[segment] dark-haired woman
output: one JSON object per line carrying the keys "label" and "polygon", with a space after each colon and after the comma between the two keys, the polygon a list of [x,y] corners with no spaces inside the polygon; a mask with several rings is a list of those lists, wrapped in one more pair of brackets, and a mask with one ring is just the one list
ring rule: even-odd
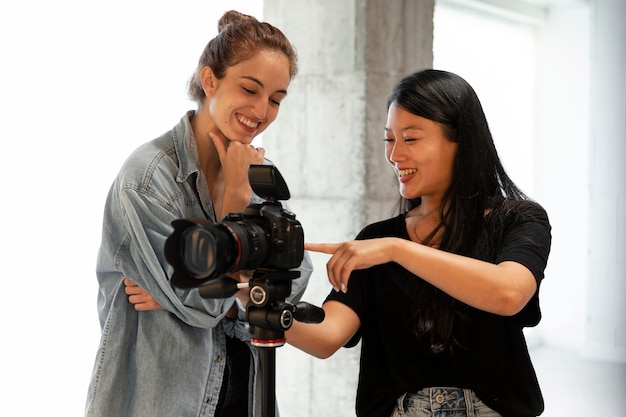
{"label": "dark-haired woman", "polygon": [[[178,218],[201,218],[218,221],[227,213],[240,212],[252,202],[262,202],[253,192],[248,180],[248,166],[270,162],[264,158],[265,150],[251,146],[251,141],[275,120],[290,83],[297,71],[296,53],[284,34],[272,25],[234,11],[224,13],[218,25],[219,34],[206,45],[189,85],[189,96],[197,102],[197,110],[189,111],[172,130],[138,148],[126,161],[111,188],[105,205],[102,238],[97,264],[99,288],[98,307],[102,334],[88,394],[85,414],[90,417],[153,416],[197,417],[230,416],[261,416],[260,386],[257,352],[249,343],[250,335],[244,319],[245,292],[226,299],[204,299],[194,290],[179,290],[169,283],[172,270],[164,255],[164,242],[173,230],[170,222]],[[306,255],[300,270],[302,276],[293,282],[292,298],[297,299],[302,295],[311,272],[310,261]],[[234,277],[240,280],[250,279],[242,273]]]}
{"label": "dark-haired woman", "polygon": [[388,117],[384,130],[385,156],[397,176],[401,198],[399,216],[364,227],[355,241],[332,244],[306,244],[305,249],[332,254],[326,268],[333,289],[323,305],[327,317],[322,324],[295,323],[287,333],[287,342],[317,357],[326,358],[343,346],[351,347],[361,341],[361,364],[356,408],[358,416],[500,416],[527,417],[542,414],[543,400],[523,335],[524,327],[535,326],[541,318],[538,293],[551,245],[551,229],[545,209],[525,196],[506,174],[497,154],[480,102],[470,85],[454,73],[427,69],[406,77],[395,88],[388,101]]}

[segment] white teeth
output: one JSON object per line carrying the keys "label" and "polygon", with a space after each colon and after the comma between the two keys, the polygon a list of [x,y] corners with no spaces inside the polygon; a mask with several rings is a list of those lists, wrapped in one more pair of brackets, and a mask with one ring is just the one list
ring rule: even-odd
{"label": "white teeth", "polygon": [[239,116],[237,117],[238,121],[251,128],[257,129],[255,128],[257,128],[259,124],[258,122],[254,122],[250,120],[243,117],[243,116]]}
{"label": "white teeth", "polygon": [[399,177],[401,177],[415,173],[418,170],[414,169],[406,169],[402,170],[397,170],[397,173]]}

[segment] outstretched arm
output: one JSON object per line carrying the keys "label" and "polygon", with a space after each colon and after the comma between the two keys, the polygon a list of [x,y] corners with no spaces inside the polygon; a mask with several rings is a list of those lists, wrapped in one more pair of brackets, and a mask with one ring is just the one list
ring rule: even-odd
{"label": "outstretched arm", "polygon": [[305,323],[294,321],[290,329],[285,332],[288,343],[307,353],[322,359],[328,358],[349,341],[354,335],[360,327],[360,320],[356,313],[350,308],[341,302],[331,300],[326,302],[322,307],[325,313],[325,319],[320,323]]}
{"label": "outstretched arm", "polygon": [[336,290],[347,291],[350,275],[352,271],[390,262],[394,262],[455,298],[473,307],[496,314],[508,316],[518,313],[528,302],[537,290],[537,283],[531,271],[519,263],[510,261],[494,264],[447,252],[404,239],[390,237],[384,238],[351,241],[334,244],[306,244],[304,249],[333,255],[327,263],[328,278]]}

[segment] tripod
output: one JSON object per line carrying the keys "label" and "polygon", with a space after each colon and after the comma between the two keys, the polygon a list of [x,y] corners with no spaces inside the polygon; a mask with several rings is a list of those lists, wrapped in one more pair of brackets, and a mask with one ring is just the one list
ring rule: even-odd
{"label": "tripod", "polygon": [[292,280],[300,276],[300,271],[270,271],[256,270],[251,280],[247,283],[239,283],[231,278],[223,277],[199,288],[200,295],[204,298],[224,298],[234,295],[240,288],[250,288],[250,300],[246,309],[246,317],[250,327],[252,345],[259,347],[260,357],[262,389],[262,417],[275,417],[276,411],[275,389],[276,385],[276,348],[284,345],[286,341],[285,333],[291,326],[294,320],[307,323],[321,323],[324,318],[324,311],[320,308],[305,302],[293,304],[285,300],[290,295]]}

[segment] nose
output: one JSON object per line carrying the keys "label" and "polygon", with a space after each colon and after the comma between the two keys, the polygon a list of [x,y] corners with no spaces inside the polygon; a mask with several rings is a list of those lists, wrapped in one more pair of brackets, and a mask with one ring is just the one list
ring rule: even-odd
{"label": "nose", "polygon": [[268,100],[267,98],[259,98],[254,104],[252,108],[252,115],[256,118],[261,121],[263,121],[266,119],[269,105]]}
{"label": "nose", "polygon": [[387,157],[388,161],[392,164],[402,161],[406,159],[405,147],[401,140],[397,140],[393,142],[392,141],[393,145],[389,146],[387,150]]}

